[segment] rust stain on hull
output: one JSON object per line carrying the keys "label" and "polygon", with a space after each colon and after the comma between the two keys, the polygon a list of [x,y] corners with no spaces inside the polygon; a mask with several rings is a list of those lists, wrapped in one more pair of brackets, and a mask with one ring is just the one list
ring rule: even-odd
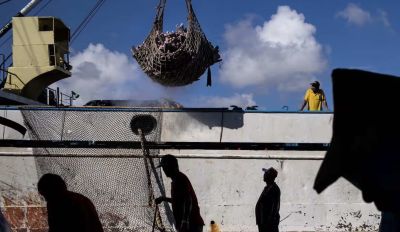
{"label": "rust stain on hull", "polygon": [[6,218],[13,230],[22,229],[26,228],[27,227],[26,222],[26,208],[22,207],[6,207],[2,209],[2,211],[5,218]]}
{"label": "rust stain on hull", "polygon": [[13,230],[13,231],[20,232],[24,231],[27,232],[35,232],[48,231],[47,216],[47,209],[44,207],[5,207],[1,209],[5,218],[6,218]]}
{"label": "rust stain on hull", "polygon": [[24,191],[26,192],[16,191],[10,191],[6,192],[3,192],[0,196],[0,205],[2,199],[4,207],[15,207],[20,206],[18,207],[37,206],[37,207],[41,206],[41,204],[42,200],[38,193],[34,192]]}
{"label": "rust stain on hull", "polygon": [[3,197],[4,201],[4,205],[5,207],[10,206],[11,206],[15,205],[13,201],[10,199],[4,196]]}

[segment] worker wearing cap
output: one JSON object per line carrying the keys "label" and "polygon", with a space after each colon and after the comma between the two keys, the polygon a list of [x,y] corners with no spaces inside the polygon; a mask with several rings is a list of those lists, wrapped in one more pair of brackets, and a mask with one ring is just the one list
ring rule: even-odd
{"label": "worker wearing cap", "polygon": [[260,232],[277,232],[279,231],[278,227],[280,218],[279,212],[280,208],[280,196],[281,194],[280,189],[275,182],[276,176],[277,178],[278,172],[272,167],[268,169],[262,169],[264,172],[264,176],[263,180],[267,185],[264,189],[256,205],[255,212],[256,218],[256,222],[258,226]]}
{"label": "worker wearing cap", "polygon": [[322,103],[324,103],[325,109],[328,111],[330,111],[327,104],[326,98],[324,92],[320,87],[320,83],[318,81],[314,81],[316,82],[311,83],[311,89],[309,89],[306,93],[303,103],[300,109],[298,110],[302,111],[308,102],[308,110],[311,111],[322,111]]}
{"label": "worker wearing cap", "polygon": [[156,199],[156,203],[159,204],[164,201],[168,202],[172,204],[172,209],[173,213],[176,223],[176,227],[179,232],[202,232],[203,230],[204,222],[200,214],[200,210],[195,192],[187,176],[180,172],[178,162],[176,158],[172,155],[166,155],[162,157],[159,167],[163,167],[162,168],[166,176],[172,179],[171,188],[171,198],[164,197],[160,197]]}

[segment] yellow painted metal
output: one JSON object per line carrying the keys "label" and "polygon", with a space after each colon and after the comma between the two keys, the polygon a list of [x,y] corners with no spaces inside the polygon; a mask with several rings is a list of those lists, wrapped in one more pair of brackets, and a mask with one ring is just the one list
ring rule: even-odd
{"label": "yellow painted metal", "polygon": [[60,80],[71,76],[69,62],[69,44],[70,30],[60,19],[52,17],[15,17],[12,19],[13,29],[13,66],[7,70],[13,74],[8,74],[5,90],[12,92],[31,99],[36,100],[40,93],[48,86]]}

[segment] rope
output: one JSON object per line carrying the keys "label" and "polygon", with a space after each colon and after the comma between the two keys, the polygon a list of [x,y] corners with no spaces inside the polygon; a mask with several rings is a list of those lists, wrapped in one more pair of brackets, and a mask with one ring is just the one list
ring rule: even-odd
{"label": "rope", "polygon": [[191,0],[186,0],[186,5],[188,13],[189,13],[193,10],[192,7]]}
{"label": "rope", "polygon": [[157,219],[158,207],[156,207],[156,210],[154,216],[153,224],[152,228],[152,232],[156,231],[155,230],[156,220]]}
{"label": "rope", "polygon": [[221,126],[220,139],[220,143],[222,143],[223,132],[224,124],[224,110],[222,110],[221,121]]}
{"label": "rope", "polygon": [[187,2],[187,0],[185,1],[187,10],[189,12],[188,0]]}
{"label": "rope", "polygon": [[162,7],[162,0],[160,0],[159,3],[158,8],[157,6],[157,11],[155,19],[155,22],[156,24],[159,19],[160,17],[160,9],[164,8],[166,0],[164,0],[163,5]]}
{"label": "rope", "polygon": [[[66,115],[67,111],[63,111],[62,127],[61,132],[61,141],[63,141],[64,131],[65,127]],[[59,102],[59,96],[57,96],[57,102]]]}
{"label": "rope", "polygon": [[148,160],[146,160],[151,158],[147,152],[145,148],[145,143],[144,145],[145,138],[143,134],[141,129],[139,128],[138,130],[141,143],[141,149],[143,156],[148,182],[149,198],[149,206],[153,208],[156,212],[156,220],[158,228],[162,231],[165,231],[165,228],[162,222],[161,216],[156,203],[151,180],[151,174],[148,162]]}

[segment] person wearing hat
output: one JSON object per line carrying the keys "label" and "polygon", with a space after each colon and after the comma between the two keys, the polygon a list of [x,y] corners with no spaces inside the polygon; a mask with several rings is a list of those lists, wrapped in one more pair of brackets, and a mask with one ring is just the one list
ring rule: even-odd
{"label": "person wearing hat", "polygon": [[298,110],[302,111],[308,102],[308,110],[311,111],[322,111],[322,103],[324,103],[325,108],[327,111],[331,111],[328,107],[326,99],[324,92],[320,87],[320,83],[318,81],[314,81],[311,85],[311,89],[309,89],[306,93],[303,103],[300,109]]}
{"label": "person wearing hat", "polygon": [[47,203],[47,211],[49,230],[51,232],[104,232],[98,213],[93,203],[86,197],[80,194],[68,190],[65,181],[58,175],[49,173],[43,175],[37,184],[39,193],[43,196]]}
{"label": "person wearing hat", "polygon": [[160,164],[157,168],[162,168],[166,176],[172,179],[171,186],[171,198],[164,197],[160,197],[156,199],[156,203],[159,204],[164,201],[168,202],[172,204],[172,209],[173,213],[176,223],[176,227],[179,232],[202,232],[204,225],[204,221],[200,214],[200,210],[195,192],[192,186],[190,181],[187,176],[179,171],[179,167],[178,162],[175,156],[169,154],[162,157]]}
{"label": "person wearing hat", "polygon": [[278,227],[280,218],[279,212],[280,208],[280,198],[281,194],[280,189],[275,182],[276,176],[277,178],[278,172],[272,167],[268,169],[263,168],[264,174],[263,180],[268,185],[264,189],[260,196],[255,209],[256,222],[258,226],[260,232],[277,232],[279,231]]}

